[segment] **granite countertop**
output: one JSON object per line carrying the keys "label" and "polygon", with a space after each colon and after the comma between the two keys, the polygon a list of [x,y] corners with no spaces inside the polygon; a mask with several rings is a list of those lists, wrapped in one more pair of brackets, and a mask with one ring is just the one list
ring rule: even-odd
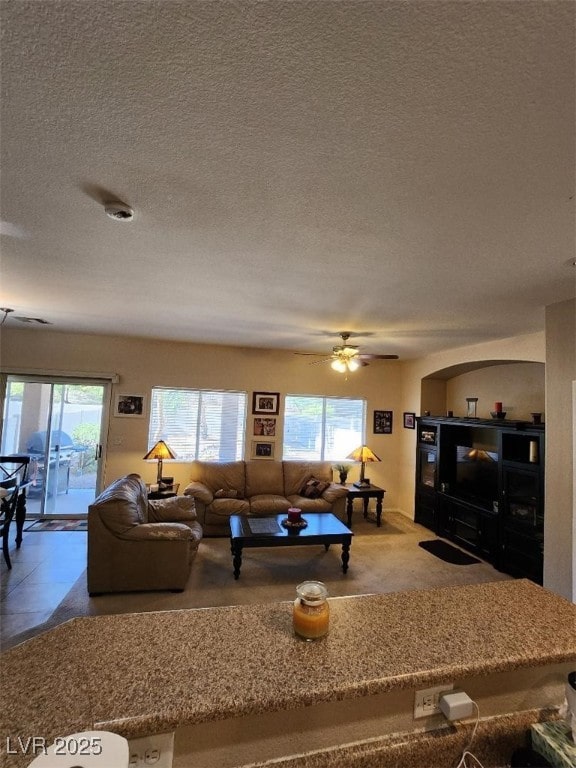
{"label": "granite countertop", "polygon": [[[179,726],[357,697],[477,675],[576,660],[576,605],[524,579],[466,586],[331,599],[330,635],[316,643],[304,643],[292,634],[290,602],[109,616],[75,619],[2,654],[2,729],[0,733],[0,754],[6,750],[6,739],[42,735],[50,741],[56,736],[93,728],[113,731],[129,738],[173,730]],[[31,760],[8,754],[6,766],[25,766]]]}

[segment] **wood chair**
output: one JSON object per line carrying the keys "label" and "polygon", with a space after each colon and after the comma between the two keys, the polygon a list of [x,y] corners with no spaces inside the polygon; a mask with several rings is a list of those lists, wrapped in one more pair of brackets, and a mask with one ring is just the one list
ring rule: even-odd
{"label": "wood chair", "polygon": [[0,486],[9,487],[5,484],[10,480],[14,480],[18,483],[19,488],[14,516],[16,524],[16,547],[20,548],[23,536],[22,537],[23,528],[26,516],[26,492],[30,484],[29,475],[30,462],[31,460],[29,455],[12,454],[13,455],[0,456]]}
{"label": "wood chair", "polygon": [[0,488],[4,489],[8,493],[0,500],[0,531],[2,538],[2,545],[3,555],[8,569],[12,568],[9,552],[9,544],[8,539],[9,529],[16,510],[20,489],[18,481],[15,477],[7,480],[0,482]]}

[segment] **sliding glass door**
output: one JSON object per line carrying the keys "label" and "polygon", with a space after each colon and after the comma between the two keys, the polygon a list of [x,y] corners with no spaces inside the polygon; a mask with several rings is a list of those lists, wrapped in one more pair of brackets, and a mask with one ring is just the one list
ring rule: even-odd
{"label": "sliding glass door", "polygon": [[17,376],[7,376],[2,436],[0,450],[1,455],[24,454],[30,456],[29,486],[27,490],[27,513],[29,517],[39,516],[78,517],[86,514],[88,506],[93,500],[99,487],[102,461],[102,436],[107,410],[104,406],[109,400],[108,383],[101,381],[67,380],[60,378]]}

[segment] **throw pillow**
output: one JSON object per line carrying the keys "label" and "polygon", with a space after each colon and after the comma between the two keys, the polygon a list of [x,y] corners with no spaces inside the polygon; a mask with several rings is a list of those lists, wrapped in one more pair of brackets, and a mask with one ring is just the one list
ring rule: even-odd
{"label": "throw pillow", "polygon": [[230,488],[231,489],[225,489],[223,488],[218,490],[214,494],[214,498],[242,499],[242,493],[238,490]]}
{"label": "throw pillow", "polygon": [[329,487],[330,483],[318,479],[313,477],[307,481],[301,490],[300,495],[312,499],[319,498],[325,490]]}

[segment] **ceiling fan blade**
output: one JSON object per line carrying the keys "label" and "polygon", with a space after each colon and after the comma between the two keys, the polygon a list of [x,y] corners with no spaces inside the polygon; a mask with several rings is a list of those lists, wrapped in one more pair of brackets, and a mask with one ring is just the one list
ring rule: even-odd
{"label": "ceiling fan blade", "polygon": [[399,355],[390,354],[386,355],[376,354],[364,354],[360,353],[355,356],[356,359],[362,360],[385,359],[399,359]]}
{"label": "ceiling fan blade", "polygon": [[298,352],[294,352],[294,354],[304,356],[312,356],[321,357],[321,355],[317,353]]}

